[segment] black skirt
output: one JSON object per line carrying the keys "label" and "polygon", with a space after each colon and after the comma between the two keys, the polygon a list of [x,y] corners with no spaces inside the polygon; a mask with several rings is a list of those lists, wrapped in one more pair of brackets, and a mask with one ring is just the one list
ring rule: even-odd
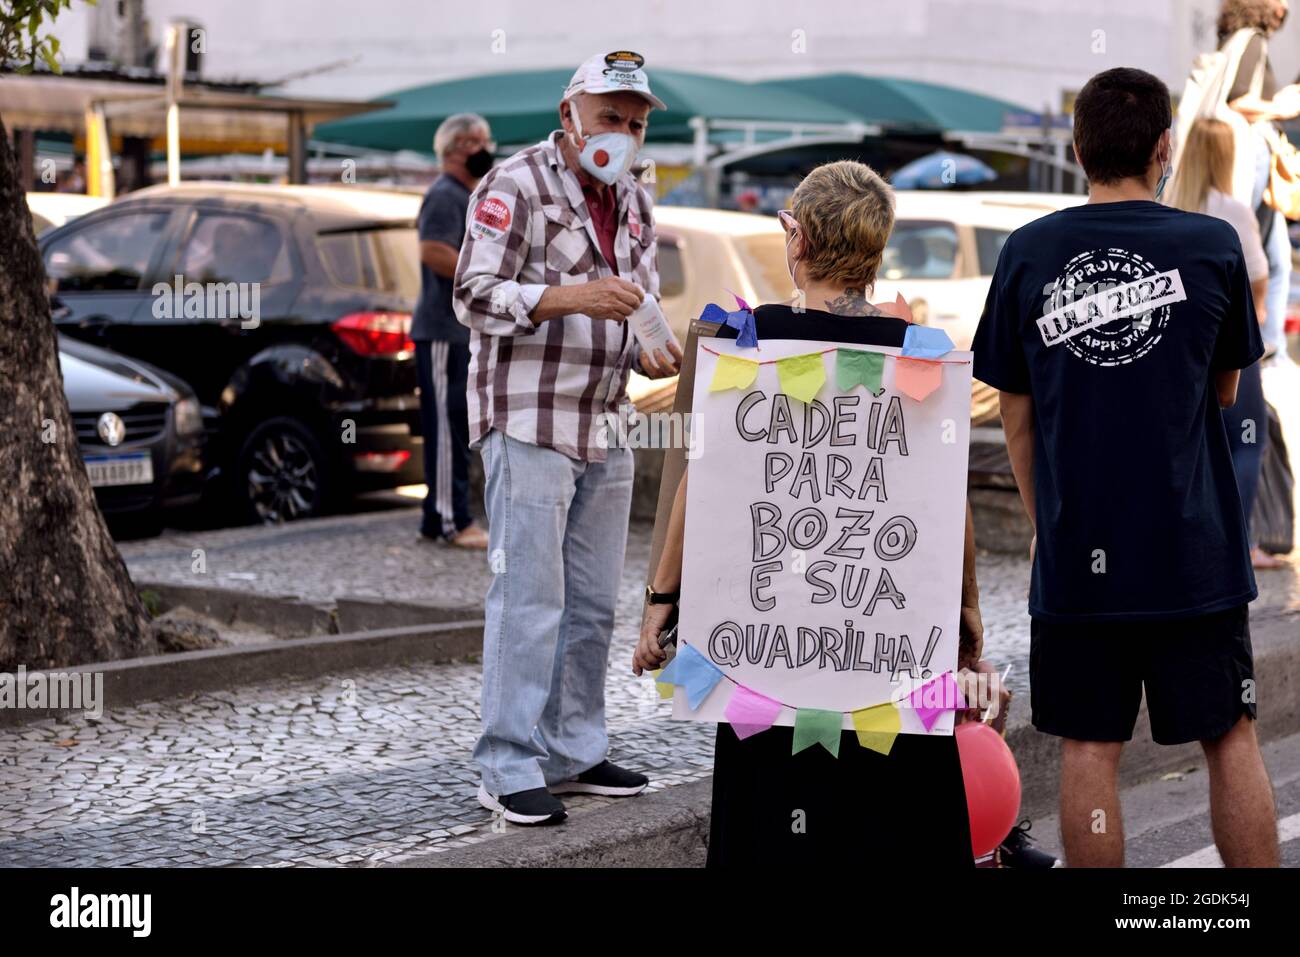
{"label": "black skirt", "polygon": [[741,741],[728,723],[718,724],[707,867],[843,865],[882,867],[974,868],[964,787],[955,737],[899,734],[888,757],[861,746],[853,732],[843,732],[838,759],[818,744],[791,755],[793,728],[776,726]]}

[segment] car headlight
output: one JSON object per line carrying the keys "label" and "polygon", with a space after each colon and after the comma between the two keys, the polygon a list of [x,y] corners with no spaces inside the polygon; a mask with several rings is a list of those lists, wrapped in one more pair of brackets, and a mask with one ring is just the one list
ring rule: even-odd
{"label": "car headlight", "polygon": [[203,424],[201,410],[197,399],[190,397],[182,399],[175,404],[174,409],[175,426],[178,435],[187,436],[203,432]]}

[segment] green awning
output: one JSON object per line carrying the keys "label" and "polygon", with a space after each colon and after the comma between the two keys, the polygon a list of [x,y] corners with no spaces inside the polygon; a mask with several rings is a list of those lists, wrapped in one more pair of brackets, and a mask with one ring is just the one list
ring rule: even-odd
{"label": "green awning", "polygon": [[[443,119],[455,113],[472,112],[484,116],[491,124],[494,140],[505,145],[539,141],[559,126],[558,106],[573,70],[556,69],[490,74],[413,87],[377,98],[395,103],[387,109],[317,126],[312,136],[317,141],[386,150],[408,149],[431,153],[434,132]],[[649,142],[691,142],[695,134],[687,122],[696,115],[711,119],[769,122],[844,124],[859,122],[857,114],[836,104],[808,96],[801,92],[683,71],[648,68],[651,87],[669,109],[651,112],[647,137]]]}
{"label": "green awning", "polygon": [[1027,108],[1007,101],[948,86],[913,80],[838,73],[767,81],[755,85],[775,93],[797,93],[850,112],[861,122],[882,125],[887,131],[910,132],[1001,132],[1004,116],[1008,112],[1025,112]]}

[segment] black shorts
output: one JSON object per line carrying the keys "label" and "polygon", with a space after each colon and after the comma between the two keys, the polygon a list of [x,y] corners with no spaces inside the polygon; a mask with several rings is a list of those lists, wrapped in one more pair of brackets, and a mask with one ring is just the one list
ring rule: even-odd
{"label": "black shorts", "polygon": [[1153,740],[1163,746],[1215,739],[1229,731],[1244,713],[1256,718],[1255,689],[1247,604],[1223,611],[1185,619],[1113,623],[1060,623],[1031,619],[1030,671],[1032,723],[1041,732],[1082,741],[1130,741],[1145,689]]}

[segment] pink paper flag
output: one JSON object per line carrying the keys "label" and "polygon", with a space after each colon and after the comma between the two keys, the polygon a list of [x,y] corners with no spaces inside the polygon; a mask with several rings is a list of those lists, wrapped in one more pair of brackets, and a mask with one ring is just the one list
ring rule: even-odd
{"label": "pink paper flag", "polygon": [[733,296],[736,301],[738,308],[752,313],[754,311],[747,302],[736,293],[728,289],[727,291]]}
{"label": "pink paper flag", "polygon": [[921,721],[926,731],[930,731],[940,715],[945,711],[962,710],[966,708],[965,699],[952,673],[946,672],[913,691],[909,696],[909,704]]}
{"label": "pink paper flag", "polygon": [[881,303],[873,304],[884,313],[891,315],[908,323],[913,323],[913,315],[909,304],[899,292],[894,303]]}
{"label": "pink paper flag", "polygon": [[898,356],[895,360],[895,374],[894,385],[897,390],[917,401],[922,401],[941,385],[943,362],[917,359]]}
{"label": "pink paper flag", "polygon": [[739,738],[743,739],[770,728],[776,719],[782,707],[780,703],[737,684],[733,694],[725,710],[725,715]]}

